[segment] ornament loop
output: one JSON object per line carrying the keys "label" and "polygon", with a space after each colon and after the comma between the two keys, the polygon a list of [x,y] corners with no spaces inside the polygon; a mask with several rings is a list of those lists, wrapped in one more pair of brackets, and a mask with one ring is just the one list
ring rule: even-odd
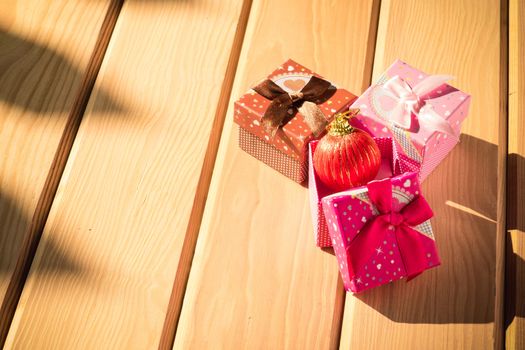
{"label": "ornament loop", "polygon": [[338,113],[335,117],[337,118],[338,117],[348,119],[348,120],[355,116],[359,114],[360,110],[359,108],[349,108],[347,111]]}

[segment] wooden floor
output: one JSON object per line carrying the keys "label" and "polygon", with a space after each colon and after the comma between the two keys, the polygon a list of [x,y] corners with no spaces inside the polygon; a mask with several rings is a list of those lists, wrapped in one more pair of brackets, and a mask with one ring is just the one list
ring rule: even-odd
{"label": "wooden floor", "polygon": [[[9,349],[398,349],[525,349],[525,0],[339,0],[335,1],[221,0],[1,0],[0,5],[0,344]],[[344,294],[334,256],[314,247],[307,190],[239,150],[231,103],[286,58],[292,58],[358,95],[398,57],[427,72],[454,74],[453,85],[473,95],[470,114],[463,127],[460,143],[424,184],[423,189],[436,215],[433,221],[443,265],[408,283],[399,282],[356,296]]]}

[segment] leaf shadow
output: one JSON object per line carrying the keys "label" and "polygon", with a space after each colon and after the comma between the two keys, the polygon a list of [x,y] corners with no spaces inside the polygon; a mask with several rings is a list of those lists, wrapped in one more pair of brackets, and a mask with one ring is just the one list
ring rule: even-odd
{"label": "leaf shadow", "polygon": [[[0,27],[0,102],[33,112],[34,117],[44,117],[52,115],[56,112],[69,112],[75,100],[71,98],[71,90],[75,94],[79,92],[86,72],[82,71],[66,57],[54,50],[28,39],[19,36]],[[108,113],[125,111],[124,106],[113,98],[101,88],[96,88],[98,103],[94,105],[95,111]]]}
{"label": "leaf shadow", "polygon": [[[30,219],[23,212],[21,208],[17,205],[16,201],[4,192],[0,192],[0,279],[9,278],[21,254],[21,250],[25,236],[30,225]],[[49,274],[53,273],[60,274],[77,274],[81,269],[75,260],[64,248],[57,245],[53,239],[49,238],[42,238],[40,244],[46,244],[46,259],[43,259],[36,271],[41,274]]]}

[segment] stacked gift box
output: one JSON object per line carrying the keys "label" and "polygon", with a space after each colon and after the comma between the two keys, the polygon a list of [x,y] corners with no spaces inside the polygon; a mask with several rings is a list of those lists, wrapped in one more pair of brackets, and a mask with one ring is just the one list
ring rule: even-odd
{"label": "stacked gift box", "polygon": [[[399,60],[393,63],[377,81],[358,97],[293,61],[289,59],[235,102],[234,120],[239,126],[239,144],[243,150],[300,184],[308,180],[315,244],[320,247],[333,247],[346,290],[356,293],[403,278],[411,279],[425,270],[439,265],[440,261],[430,220],[433,214],[421,191],[420,184],[439,164],[459,141],[461,124],[467,115],[470,99],[469,95],[447,84],[451,76],[429,75]],[[342,141],[332,147],[331,143],[339,137]]]}

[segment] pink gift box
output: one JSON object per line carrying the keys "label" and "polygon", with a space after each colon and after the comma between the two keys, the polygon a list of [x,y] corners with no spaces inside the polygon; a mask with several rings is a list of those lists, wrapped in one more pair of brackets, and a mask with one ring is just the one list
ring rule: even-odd
{"label": "pink gift box", "polygon": [[[422,182],[446,156],[458,142],[462,122],[466,118],[470,102],[470,95],[458,90],[451,86],[443,83],[442,76],[431,76],[397,59],[376,82],[371,86],[352,104],[351,108],[360,108],[360,113],[356,118],[352,118],[352,125],[367,131],[372,135],[378,137],[392,137],[394,141],[393,155],[395,168],[400,172],[414,171],[418,172]],[[399,113],[403,116],[396,117]]]}
{"label": "pink gift box", "polygon": [[425,270],[439,265],[440,261],[429,219],[433,214],[420,192],[419,182],[417,174],[412,172],[393,177],[371,182],[366,186],[330,195],[321,199],[334,249],[346,291],[356,293],[407,277],[411,279]]}
{"label": "pink gift box", "polygon": [[[323,248],[332,246],[331,240],[323,211],[321,199],[326,196],[333,194],[334,192],[324,185],[319,179],[315,172],[313,165],[313,155],[319,141],[316,140],[309,143],[309,166],[308,186],[309,190],[312,221],[314,229],[314,235],[317,246]],[[389,137],[382,138],[378,137],[373,137],[380,150],[382,158],[381,167],[375,179],[382,179],[396,175],[393,173],[393,152],[392,139]]]}

